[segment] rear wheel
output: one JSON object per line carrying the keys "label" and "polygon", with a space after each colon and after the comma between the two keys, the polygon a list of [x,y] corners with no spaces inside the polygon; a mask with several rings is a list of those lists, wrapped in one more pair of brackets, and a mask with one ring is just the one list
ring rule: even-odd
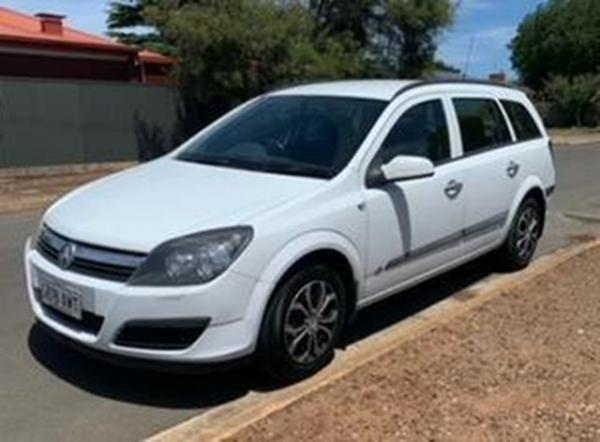
{"label": "rear wheel", "polygon": [[288,277],[278,288],[267,310],[262,326],[259,352],[261,367],[271,375],[283,381],[295,381],[311,375],[321,369],[333,358],[335,346],[338,341],[344,323],[345,311],[345,289],[342,279],[336,271],[320,263],[314,263],[299,270]]}
{"label": "rear wheel", "polygon": [[544,218],[544,214],[541,206],[535,198],[529,197],[522,203],[517,212],[505,243],[499,251],[499,255],[503,266],[508,270],[519,270],[528,266],[534,255],[541,235]]}

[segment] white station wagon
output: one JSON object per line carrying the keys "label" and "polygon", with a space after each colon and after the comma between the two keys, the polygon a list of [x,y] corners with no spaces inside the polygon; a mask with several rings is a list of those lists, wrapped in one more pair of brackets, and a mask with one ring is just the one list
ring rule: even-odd
{"label": "white station wagon", "polygon": [[333,356],[341,331],[358,310],[489,252],[495,252],[499,265],[516,270],[529,264],[544,228],[547,200],[556,185],[552,147],[540,117],[524,93],[508,87],[470,82],[387,81],[336,82],[301,86],[265,94],[237,108],[164,157],[87,185],[62,198],[45,213],[37,233],[26,245],[25,256],[29,298],[36,318],[55,335],[83,350],[112,359],[163,365],[205,366],[254,357],[269,373],[284,379],[298,379],[321,369]]}

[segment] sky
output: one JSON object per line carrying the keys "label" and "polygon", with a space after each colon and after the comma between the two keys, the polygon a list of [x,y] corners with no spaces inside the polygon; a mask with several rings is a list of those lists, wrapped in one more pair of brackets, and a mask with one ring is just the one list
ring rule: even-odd
{"label": "sky", "polygon": [[[467,66],[467,75],[475,77],[486,77],[493,72],[503,71],[511,74],[510,52],[507,46],[515,34],[518,25],[525,16],[536,8],[544,0],[452,0],[459,5],[454,25],[440,37],[438,58],[462,70]],[[29,13],[44,12],[52,12],[67,15],[68,25],[74,28],[93,33],[102,34],[106,31],[105,23],[108,0],[6,0],[1,2],[8,7]],[[467,61],[471,43],[472,47],[469,63]]]}
{"label": "sky", "polygon": [[[468,76],[487,77],[490,73],[502,71],[512,75],[512,68],[508,46],[515,35],[519,24],[525,16],[536,9],[538,5],[543,4],[544,0],[453,0],[458,6],[454,25],[441,36],[438,53],[439,58],[463,71],[467,71]],[[467,55],[472,44],[471,56]]]}

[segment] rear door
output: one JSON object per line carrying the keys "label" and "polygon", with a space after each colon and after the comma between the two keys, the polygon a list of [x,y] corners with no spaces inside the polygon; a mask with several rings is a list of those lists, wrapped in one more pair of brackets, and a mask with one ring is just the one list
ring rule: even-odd
{"label": "rear door", "polygon": [[460,135],[463,157],[459,160],[464,174],[465,222],[462,232],[466,254],[490,247],[502,239],[503,228],[508,220],[509,209],[518,184],[518,177],[521,171],[519,165],[510,157],[513,143],[513,136],[505,115],[498,100],[494,96],[482,94],[472,95],[463,94],[452,97],[453,110]]}
{"label": "rear door", "polygon": [[515,143],[510,149],[508,162],[519,170],[514,179],[517,193],[527,177],[536,176],[541,180],[547,191],[555,184],[555,179],[552,153],[550,143],[540,122],[536,121],[536,112],[532,105],[526,99],[510,96],[500,100],[513,130]]}

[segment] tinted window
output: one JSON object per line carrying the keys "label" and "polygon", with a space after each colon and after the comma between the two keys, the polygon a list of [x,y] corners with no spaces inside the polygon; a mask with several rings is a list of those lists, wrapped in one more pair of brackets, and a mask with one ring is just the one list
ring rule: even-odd
{"label": "tinted window", "polygon": [[277,96],[262,99],[244,109],[202,137],[178,156],[180,160],[242,169],[284,174],[330,178],[340,172],[352,158],[368,133],[387,105],[385,101],[335,97],[295,96]]}
{"label": "tinted window", "polygon": [[465,154],[480,150],[508,144],[512,141],[509,130],[499,107],[495,101],[486,99],[456,99],[453,100],[459,122],[463,144]]}
{"label": "tinted window", "polygon": [[427,157],[435,163],[450,158],[450,148],[447,125],[443,106],[441,100],[436,100],[416,105],[401,116],[385,140],[379,154],[381,161],[385,164],[398,155],[405,155]]}
{"label": "tinted window", "polygon": [[540,138],[542,135],[535,121],[527,109],[521,103],[510,101],[504,101],[503,99],[502,103],[508,115],[518,140],[523,141]]}

